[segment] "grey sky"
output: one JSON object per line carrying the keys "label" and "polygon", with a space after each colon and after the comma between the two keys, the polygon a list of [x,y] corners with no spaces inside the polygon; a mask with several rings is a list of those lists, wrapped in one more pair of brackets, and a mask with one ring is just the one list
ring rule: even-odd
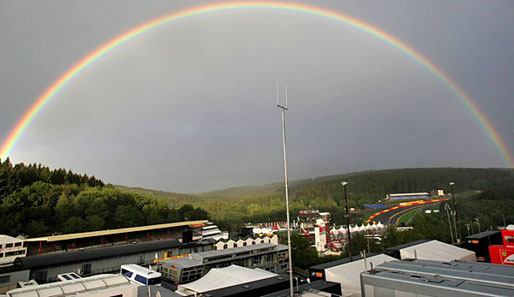
{"label": "grey sky", "polygon": [[[429,166],[504,167],[504,162],[494,145],[464,104],[432,74],[396,49],[376,38],[342,24],[318,17],[284,11],[252,10],[212,13],[171,23],[137,37],[99,59],[62,89],[33,121],[10,155],[13,162],[36,162],[95,175],[108,182],[174,191],[194,192],[239,185],[251,185],[277,181],[282,179],[280,114],[274,105],[276,78],[289,86],[290,110],[287,114],[290,178],[311,177],[365,169]],[[501,134],[512,153],[514,145],[514,3],[509,1],[390,1],[376,1],[317,1],[311,4],[348,14],[389,32],[418,50],[446,72],[464,90],[471,96]],[[200,1],[15,1],[0,1],[0,139],[4,139],[22,114],[44,89],[81,58],[102,44],[129,29],[159,16],[204,3]]]}

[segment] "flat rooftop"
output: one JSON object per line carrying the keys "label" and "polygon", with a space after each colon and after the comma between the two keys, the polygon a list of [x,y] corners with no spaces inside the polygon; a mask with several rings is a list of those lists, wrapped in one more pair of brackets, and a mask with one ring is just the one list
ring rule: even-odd
{"label": "flat rooftop", "polygon": [[493,264],[476,262],[458,262],[460,261],[445,262],[424,260],[404,261],[390,261],[377,266],[377,270],[384,271],[389,271],[428,276],[432,277],[436,276],[473,281],[485,284],[508,286],[514,288],[514,267],[506,265]]}
{"label": "flat rooftop", "polygon": [[29,286],[12,290],[7,292],[7,297],[39,297],[44,296],[61,297],[74,295],[92,291],[96,291],[104,289],[109,289],[114,287],[127,286],[137,286],[130,283],[130,281],[124,277],[119,275],[114,275],[105,274],[66,281],[55,282],[48,284]]}
{"label": "flat rooftop", "polygon": [[28,242],[54,242],[70,240],[103,236],[122,234],[137,232],[149,231],[170,228],[187,226],[207,223],[207,220],[199,220],[193,221],[178,222],[162,224],[142,226],[136,227],[105,230],[77,233],[58,235],[53,236],[32,238],[28,238],[23,241]]}
{"label": "flat rooftop", "polygon": [[[192,254],[188,257],[173,259],[164,260],[159,262],[166,263],[177,264],[184,268],[191,267],[199,266],[204,264],[204,259],[210,259],[211,261],[207,263],[214,263],[218,259],[223,260],[227,258],[233,259],[237,258],[241,254],[248,254],[255,255],[263,253],[269,251],[273,252],[278,251],[284,251],[288,249],[286,245],[277,245],[266,243],[257,244],[233,248],[219,250],[207,251]],[[260,250],[264,250],[261,253]]]}
{"label": "flat rooftop", "polygon": [[192,257],[198,259],[208,259],[221,257],[231,255],[250,252],[255,251],[267,249],[279,250],[283,250],[284,246],[287,251],[287,246],[281,245],[277,245],[266,243],[261,243],[259,244],[251,245],[233,248],[227,249],[207,251],[193,254],[191,254]]}
{"label": "flat rooftop", "polygon": [[410,292],[415,292],[419,294],[425,294],[429,296],[449,296],[451,290],[459,295],[450,294],[452,296],[514,296],[514,287],[496,286],[463,279],[457,279],[440,276],[429,276],[410,273],[385,271],[379,271],[371,274],[362,273],[361,276],[363,285],[370,285],[395,290]]}
{"label": "flat rooftop", "polygon": [[501,234],[501,232],[497,230],[489,230],[485,231],[478,233],[465,237],[465,239],[479,239],[486,238],[490,236],[497,235]]}

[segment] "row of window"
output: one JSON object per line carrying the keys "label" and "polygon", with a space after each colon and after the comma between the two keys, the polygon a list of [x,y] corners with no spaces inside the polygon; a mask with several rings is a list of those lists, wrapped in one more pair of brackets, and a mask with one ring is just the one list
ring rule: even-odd
{"label": "row of window", "polygon": [[16,242],[14,243],[7,243],[4,245],[0,244],[0,249],[5,248],[20,247],[22,246],[22,242]]}
{"label": "row of window", "polygon": [[0,252],[0,258],[16,256],[17,255],[25,254],[25,251],[23,250],[20,250],[16,251],[8,252],[4,253]]}

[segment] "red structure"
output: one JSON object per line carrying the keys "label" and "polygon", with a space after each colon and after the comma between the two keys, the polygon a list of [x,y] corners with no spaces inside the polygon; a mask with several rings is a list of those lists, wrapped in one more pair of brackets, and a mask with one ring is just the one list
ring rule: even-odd
{"label": "red structure", "polygon": [[491,262],[497,264],[514,265],[514,228],[511,228],[512,225],[509,225],[506,230],[501,230],[503,245],[493,245],[489,246],[489,251]]}

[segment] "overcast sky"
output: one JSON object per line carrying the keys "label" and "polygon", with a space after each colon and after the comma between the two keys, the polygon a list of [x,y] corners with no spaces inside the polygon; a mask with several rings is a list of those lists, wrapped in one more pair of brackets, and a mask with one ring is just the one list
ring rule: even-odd
{"label": "overcast sky", "polygon": [[[431,73],[395,48],[377,38],[343,24],[316,16],[274,10],[239,10],[192,17],[162,26],[131,40],[100,58],[63,88],[39,113],[10,154],[11,162],[42,163],[53,168],[63,167],[98,177],[111,183],[181,192],[197,192],[233,186],[256,185],[282,180],[283,175],[280,113],[275,106],[275,80],[288,85],[290,109],[287,114],[289,176],[292,180],[359,170],[429,166],[506,167],[505,162],[485,131],[463,103]],[[390,33],[419,51],[441,68],[478,104],[509,146],[510,153],[514,153],[514,1],[449,1],[356,1],[316,1],[311,4],[350,15]],[[201,1],[138,1],[116,0],[104,1],[2,0],[0,4],[0,138],[2,142],[25,111],[44,90],[77,61],[117,35],[156,17],[205,3]]]}

